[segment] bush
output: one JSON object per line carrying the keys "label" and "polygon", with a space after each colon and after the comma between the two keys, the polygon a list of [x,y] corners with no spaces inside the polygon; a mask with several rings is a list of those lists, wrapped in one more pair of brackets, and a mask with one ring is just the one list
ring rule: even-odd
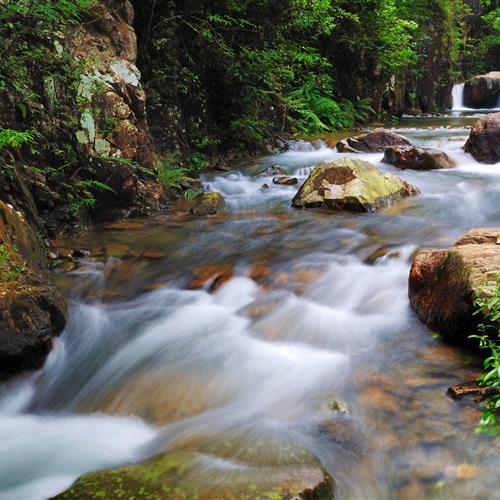
{"label": "bush", "polygon": [[485,403],[483,416],[478,430],[489,434],[500,435],[500,423],[497,418],[500,411],[500,330],[497,325],[500,319],[500,286],[497,286],[492,297],[488,299],[479,298],[475,299],[476,313],[484,318],[485,322],[479,325],[477,334],[470,337],[479,340],[480,348],[486,350],[488,354],[483,364],[486,372],[482,375],[478,379],[481,386],[492,389],[492,394],[488,396],[488,401]]}

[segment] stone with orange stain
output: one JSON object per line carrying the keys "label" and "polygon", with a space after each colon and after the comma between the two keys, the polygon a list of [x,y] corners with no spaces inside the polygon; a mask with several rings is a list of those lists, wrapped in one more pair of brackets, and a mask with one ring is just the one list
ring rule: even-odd
{"label": "stone with orange stain", "polygon": [[457,479],[462,480],[469,480],[474,479],[478,477],[480,473],[480,468],[475,465],[466,463],[462,463],[457,466],[456,471],[456,475]]}
{"label": "stone with orange stain", "polygon": [[389,411],[395,413],[400,412],[401,406],[397,401],[395,397],[386,391],[376,386],[371,387],[368,387],[363,390],[360,395],[360,402],[362,406],[368,410],[374,410]]}
{"label": "stone with orange stain", "polygon": [[210,292],[214,291],[228,281],[233,277],[233,266],[228,264],[217,264],[213,265],[209,265],[197,267],[192,269],[192,274],[196,277],[189,283],[188,288],[193,289],[198,289],[203,288],[210,284]]}
{"label": "stone with orange stain", "polygon": [[321,273],[317,270],[309,268],[307,269],[303,269],[295,272],[292,276],[292,278],[300,283],[307,284],[317,281],[321,277]]}
{"label": "stone with orange stain", "polygon": [[270,277],[272,273],[271,268],[265,265],[260,264],[256,264],[250,268],[248,272],[248,276],[255,281],[259,282],[264,280]]}

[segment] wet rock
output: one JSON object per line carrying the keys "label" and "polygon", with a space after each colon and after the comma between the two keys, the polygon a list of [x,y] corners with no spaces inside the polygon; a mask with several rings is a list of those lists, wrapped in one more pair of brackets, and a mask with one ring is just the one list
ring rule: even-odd
{"label": "wet rock", "polygon": [[198,179],[189,177],[185,177],[181,182],[180,187],[184,190],[198,190],[202,188],[202,182]]}
{"label": "wet rock", "polygon": [[470,334],[475,331],[476,325],[484,319],[473,315],[475,309],[473,302],[476,297],[487,299],[493,296],[495,289],[500,283],[500,246],[497,242],[500,235],[500,228],[472,229],[450,249],[422,250],[414,257],[409,278],[409,294],[411,305],[419,317],[429,328],[438,332],[445,337],[456,342],[465,342]]}
{"label": "wet rock", "polygon": [[66,305],[54,287],[49,284],[45,272],[44,255],[32,231],[21,214],[8,205],[0,201],[0,377],[6,377],[28,369],[37,369],[41,367],[52,346],[52,337],[61,333],[66,323]]}
{"label": "wet rock", "polygon": [[465,152],[469,153],[479,162],[491,164],[500,162],[500,113],[489,114],[479,119],[472,128],[470,135],[464,147]]}
{"label": "wet rock", "polygon": [[401,169],[429,170],[440,169],[445,169],[452,168],[456,166],[455,162],[444,152],[436,149],[428,148],[419,148],[411,146],[391,146],[385,150],[383,162],[391,164]]}
{"label": "wet rock", "polygon": [[495,71],[484,75],[478,75],[469,80],[465,84],[463,94],[464,105],[468,107],[477,109],[484,108],[493,108],[497,105],[500,95],[500,71]]}
{"label": "wet rock", "polygon": [[279,176],[273,178],[273,183],[279,185],[294,185],[298,184],[298,179],[294,177],[286,176]]}
{"label": "wet rock", "polygon": [[201,216],[209,215],[213,215],[217,213],[225,207],[225,202],[223,197],[220,193],[216,192],[209,192],[205,193],[201,193],[195,196],[194,201],[194,206],[191,208],[190,213]]}
{"label": "wet rock", "polygon": [[273,165],[271,165],[267,167],[263,170],[258,173],[259,176],[275,176],[286,175],[287,173],[286,169],[282,166],[277,164]]}
{"label": "wet rock", "polygon": [[294,463],[276,466],[255,466],[251,464],[232,468],[217,469],[217,465],[208,465],[212,462],[217,462],[217,456],[210,463],[200,455],[192,452],[177,451],[159,456],[142,464],[87,474],[78,479],[69,490],[53,498],[60,499],[115,499],[118,491],[121,496],[128,498],[173,498],[181,500],[189,500],[195,498],[206,500],[240,499],[245,500],[291,499],[326,500],[334,497],[334,487],[332,479],[316,462]]}
{"label": "wet rock", "polygon": [[29,283],[23,283],[17,280],[8,284],[0,282],[0,377],[10,376],[25,370],[41,368],[52,347],[52,337],[61,333],[66,323],[66,308],[64,302],[57,292],[54,287],[31,279]]}
{"label": "wet rock", "polygon": [[128,245],[121,243],[111,243],[107,245],[106,244],[105,252],[109,257],[123,258],[129,255],[130,251],[130,247]]}
{"label": "wet rock", "polygon": [[233,267],[229,265],[220,264],[222,265],[210,265],[194,268],[192,271],[195,277],[189,284],[189,288],[193,289],[206,288],[211,292],[216,290],[233,277]]}
{"label": "wet rock", "polygon": [[85,249],[77,249],[73,251],[72,256],[75,258],[82,258],[90,256],[91,252]]}
{"label": "wet rock", "polygon": [[266,190],[269,189],[269,185],[266,183],[267,184],[263,184],[261,187],[262,190]]}
{"label": "wet rock", "polygon": [[359,136],[346,139],[337,143],[336,147],[339,152],[370,153],[383,151],[390,146],[412,146],[411,142],[405,137],[388,130],[382,129],[377,129],[377,130]]}
{"label": "wet rock", "polygon": [[390,174],[384,174],[368,162],[347,158],[342,158],[332,162],[325,162],[318,164],[308,178],[301,187],[292,202],[293,207],[304,208],[324,207],[335,210],[346,210],[360,212],[369,212],[390,204],[405,197],[417,194],[418,190],[398,177]]}
{"label": "wet rock", "polygon": [[475,401],[480,401],[486,398],[490,394],[494,392],[494,389],[491,387],[480,387],[477,381],[471,381],[473,382],[468,382],[449,387],[447,393],[454,399],[460,399],[465,396],[473,396]]}

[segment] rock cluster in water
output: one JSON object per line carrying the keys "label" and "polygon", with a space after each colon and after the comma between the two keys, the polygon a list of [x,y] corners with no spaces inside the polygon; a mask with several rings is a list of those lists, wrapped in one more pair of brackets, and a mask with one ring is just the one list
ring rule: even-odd
{"label": "rock cluster in water", "polygon": [[359,212],[369,212],[388,205],[392,202],[418,193],[417,189],[398,177],[391,174],[383,173],[370,163],[365,161],[345,157],[331,162],[325,162],[318,164],[293,198],[292,205],[298,208],[315,208],[322,207],[337,210],[343,210]]}
{"label": "rock cluster in water", "polygon": [[492,296],[496,287],[500,284],[500,227],[469,230],[451,249],[422,250],[414,257],[409,278],[409,294],[411,305],[423,323],[440,334],[454,341],[464,342],[475,331],[475,327],[480,318],[474,315],[474,299],[479,297],[486,299]]}

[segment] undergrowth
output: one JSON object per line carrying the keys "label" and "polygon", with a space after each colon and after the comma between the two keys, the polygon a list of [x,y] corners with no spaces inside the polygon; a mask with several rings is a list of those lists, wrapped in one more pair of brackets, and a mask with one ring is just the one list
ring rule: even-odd
{"label": "undergrowth", "polygon": [[483,363],[485,371],[478,379],[481,386],[492,390],[484,406],[483,415],[478,428],[478,432],[482,432],[491,435],[500,435],[500,423],[499,419],[500,405],[500,330],[498,326],[500,319],[500,285],[498,285],[490,298],[486,299],[479,297],[475,300],[476,314],[481,316],[485,319],[478,327],[478,333],[469,337],[479,340],[480,348],[486,351],[487,355]]}

